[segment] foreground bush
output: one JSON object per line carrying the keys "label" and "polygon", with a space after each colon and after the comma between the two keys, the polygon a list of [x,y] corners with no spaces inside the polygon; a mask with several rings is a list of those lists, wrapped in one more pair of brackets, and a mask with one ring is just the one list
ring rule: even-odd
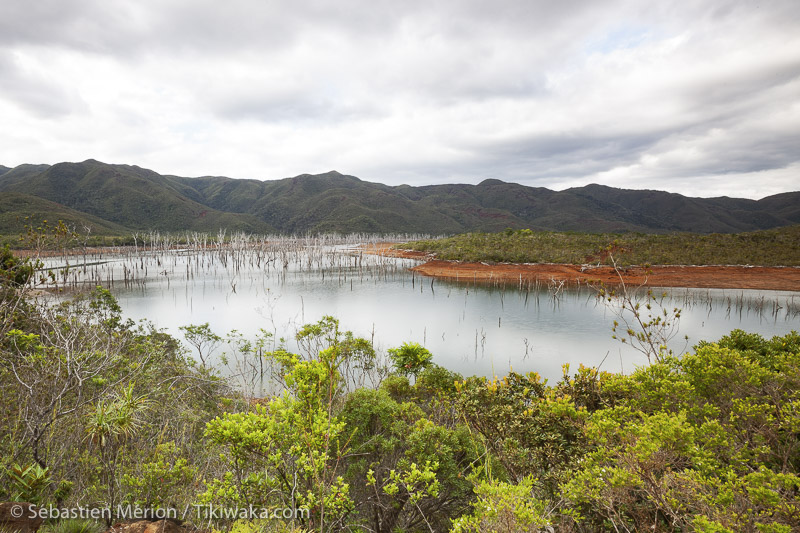
{"label": "foreground bush", "polygon": [[[188,521],[200,526],[239,531],[617,531],[787,532],[800,530],[800,335],[794,333],[769,340],[737,330],[715,343],[703,342],[683,356],[667,356],[626,376],[583,367],[552,385],[534,373],[496,378],[462,377],[432,363],[428,352],[418,345],[403,345],[382,359],[369,342],[341,329],[332,316],[302,328],[297,335],[303,354],[230,335],[239,356],[264,358],[258,375],[248,382],[269,379],[274,395],[257,400],[226,385],[211,364],[196,365],[174,339],[150,327],[126,322],[113,295],[102,289],[55,306],[25,301],[16,287],[2,287],[0,351],[0,498],[58,506],[103,507],[128,504],[151,508],[184,508],[196,504],[235,508],[257,506],[303,509],[308,512],[261,523],[237,516]],[[85,523],[49,524],[53,530],[81,530]]]}
{"label": "foreground bush", "polygon": [[[515,523],[545,524],[560,531],[797,531],[800,526],[800,337],[796,332],[769,340],[736,330],[716,343],[701,343],[693,353],[667,359],[627,375],[598,374],[586,368],[552,388],[538,386],[537,378],[512,375],[501,381],[469,380],[462,386],[465,413],[504,467],[493,484],[480,484],[474,515],[458,522],[459,530],[487,530],[478,524],[496,524],[502,515]],[[509,501],[516,501],[517,514],[499,511]]]}

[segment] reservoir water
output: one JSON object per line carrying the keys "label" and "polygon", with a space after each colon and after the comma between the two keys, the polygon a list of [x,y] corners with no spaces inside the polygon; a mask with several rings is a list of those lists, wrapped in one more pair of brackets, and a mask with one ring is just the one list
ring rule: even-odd
{"label": "reservoir water", "polygon": [[[288,349],[297,349],[293,339],[298,328],[328,315],[338,318],[342,329],[372,340],[377,349],[384,352],[407,341],[420,343],[433,353],[435,363],[465,375],[502,376],[512,369],[518,372],[536,371],[552,383],[562,375],[562,364],[599,366],[604,370],[628,372],[648,362],[643,354],[611,337],[614,319],[619,320],[619,309],[598,299],[592,287],[569,288],[555,295],[547,287],[489,286],[439,281],[414,275],[406,269],[417,263],[413,260],[368,256],[355,249],[330,247],[323,252],[298,249],[291,253],[249,257],[245,254],[227,257],[213,251],[169,251],[164,253],[117,256],[106,254],[86,269],[73,268],[70,275],[78,283],[100,282],[111,289],[119,300],[125,316],[137,320],[146,320],[182,340],[180,326],[208,323],[213,331],[221,336],[234,329],[249,338],[262,329],[285,341]],[[682,309],[678,332],[670,346],[677,352],[690,348],[700,340],[715,340],[736,328],[770,337],[800,329],[800,297],[797,293],[738,290],[665,289],[667,296],[660,302],[669,312],[675,307]]]}

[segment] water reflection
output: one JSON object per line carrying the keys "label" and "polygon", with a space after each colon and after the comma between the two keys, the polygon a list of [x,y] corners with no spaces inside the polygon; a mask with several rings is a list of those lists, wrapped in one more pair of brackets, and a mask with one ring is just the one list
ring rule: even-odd
{"label": "water reflection", "polygon": [[[218,335],[234,330],[252,337],[262,328],[278,339],[283,338],[290,349],[298,349],[292,340],[298,328],[330,314],[339,319],[343,328],[374,341],[377,349],[384,351],[408,341],[421,343],[433,353],[435,363],[466,375],[503,375],[511,369],[520,372],[536,371],[553,382],[560,377],[562,364],[600,366],[603,370],[628,372],[647,362],[644,355],[612,338],[611,327],[617,311],[596,298],[596,292],[587,287],[568,288],[555,297],[546,287],[486,286],[430,280],[406,271],[415,261],[362,255],[358,251],[328,248],[323,254],[317,249],[310,254],[300,248],[282,256],[223,255],[213,251],[184,251],[91,258],[91,267],[71,270],[73,284],[103,282],[118,297],[126,316],[136,320],[145,319],[181,339],[180,326],[208,322]],[[677,352],[702,340],[715,340],[736,327],[768,336],[785,334],[800,327],[800,298],[794,293],[739,290],[679,289],[669,291],[663,305],[683,309],[679,332],[671,347]]]}

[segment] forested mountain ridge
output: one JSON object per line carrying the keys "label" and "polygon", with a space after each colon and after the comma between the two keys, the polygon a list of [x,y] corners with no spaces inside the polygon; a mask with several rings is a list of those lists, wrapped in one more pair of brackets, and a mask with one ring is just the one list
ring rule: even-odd
{"label": "forested mountain ridge", "polygon": [[221,228],[263,233],[344,232],[413,232],[435,234],[501,230],[507,227],[543,230],[607,232],[630,231],[657,233],[684,231],[704,233],[752,231],[800,223],[800,192],[783,193],[758,200],[730,198],[694,198],[661,191],[619,189],[595,184],[559,191],[488,179],[476,185],[452,184],[413,187],[408,185],[392,186],[369,182],[334,171],[270,181],[216,177],[190,178],[160,174],[137,166],[110,164],[89,160],[79,163],[61,163],[54,165],[21,165],[14,168],[0,167],[0,191],[5,199],[0,204],[0,233],[16,232],[20,223],[11,223],[31,214],[31,205],[39,199],[63,206],[64,214],[50,204],[37,206],[36,211],[55,211],[77,222],[84,213],[83,223],[93,226],[98,234],[142,229],[216,231]]}

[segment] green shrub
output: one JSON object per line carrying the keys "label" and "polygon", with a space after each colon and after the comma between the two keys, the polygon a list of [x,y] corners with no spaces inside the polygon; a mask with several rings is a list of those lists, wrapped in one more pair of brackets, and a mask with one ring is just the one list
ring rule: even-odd
{"label": "green shrub", "polygon": [[388,350],[390,358],[398,372],[403,375],[415,375],[424,369],[430,367],[433,356],[428,350],[418,343],[406,342],[399,347]]}
{"label": "green shrub", "polygon": [[15,463],[7,469],[6,474],[9,484],[9,490],[12,501],[25,502],[39,504],[50,482],[49,468],[43,468],[39,465],[35,463],[23,467]]}
{"label": "green shrub", "polygon": [[43,525],[39,531],[42,533],[101,533],[106,530],[105,526],[91,520],[79,519],[64,519],[59,521]]}

